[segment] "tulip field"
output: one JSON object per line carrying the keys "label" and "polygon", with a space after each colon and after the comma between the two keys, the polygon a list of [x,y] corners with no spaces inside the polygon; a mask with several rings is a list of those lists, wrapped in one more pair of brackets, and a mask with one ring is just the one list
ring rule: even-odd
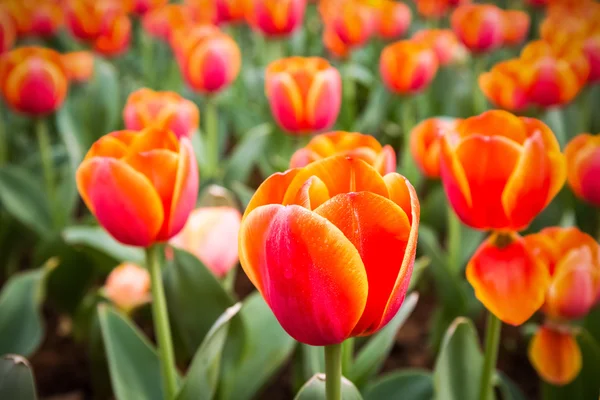
{"label": "tulip field", "polygon": [[600,1],[581,0],[0,0],[0,400],[600,400]]}

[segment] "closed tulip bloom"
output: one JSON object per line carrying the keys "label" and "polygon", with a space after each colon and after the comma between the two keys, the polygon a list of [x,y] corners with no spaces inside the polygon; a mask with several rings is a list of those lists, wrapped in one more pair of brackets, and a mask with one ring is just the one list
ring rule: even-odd
{"label": "closed tulip bloom", "polygon": [[588,82],[595,83],[600,81],[600,30],[584,40],[584,45],[583,49],[588,60],[590,68],[590,72],[588,78]]}
{"label": "closed tulip bloom", "polygon": [[41,37],[52,37],[62,25],[64,20],[64,14],[61,5],[52,1],[47,0],[39,2],[30,3],[29,15],[30,21],[30,26],[28,34]]}
{"label": "closed tulip bloom", "polygon": [[580,134],[573,139],[565,148],[565,154],[568,166],[567,171],[567,175],[568,183],[572,191],[580,198],[596,206],[600,206],[600,182],[598,179],[600,172],[600,135]]}
{"label": "closed tulip bloom", "polygon": [[467,4],[459,7],[452,13],[451,20],[451,25],[453,30],[466,47],[473,52],[478,53],[490,51],[502,46],[504,37],[504,15],[502,10],[495,5],[485,4]]}
{"label": "closed tulip bloom", "polygon": [[147,12],[142,19],[142,23],[145,31],[150,35],[160,39],[169,43],[177,30],[187,30],[193,26],[195,22],[193,9],[189,6],[178,4],[168,4],[164,6]]}
{"label": "closed tulip bloom", "polygon": [[519,111],[529,107],[529,100],[528,96],[530,83],[529,66],[525,63],[518,59],[514,59],[497,63],[491,70],[480,75],[478,80],[480,88],[488,100],[496,106],[509,111]]}
{"label": "closed tulip bloom", "polygon": [[447,0],[415,0],[418,14],[424,18],[431,19],[437,19],[441,18],[446,15],[450,8],[450,6]]}
{"label": "closed tulip bloom", "polygon": [[246,0],[210,0],[215,2],[217,22],[220,24],[225,23],[234,23],[243,22],[246,16],[245,13],[245,4]]}
{"label": "closed tulip bloom", "polygon": [[293,134],[308,134],[332,128],[340,111],[342,86],[340,73],[324,59],[316,57],[292,57],[275,61],[267,67],[265,79],[265,90],[274,118],[281,128]]}
{"label": "closed tulip bloom", "polygon": [[140,130],[147,127],[153,126],[172,131],[178,139],[191,136],[199,126],[199,110],[195,104],[176,93],[167,91],[160,92],[145,88],[143,88],[131,93],[128,99],[123,112],[123,116],[126,128],[132,130]]}
{"label": "closed tulip bloom", "polygon": [[138,15],[143,15],[150,11],[160,8],[164,6],[168,3],[168,0],[135,0],[133,6],[133,12]]}
{"label": "closed tulip bloom", "polygon": [[423,121],[413,128],[410,134],[410,152],[417,165],[423,174],[429,178],[439,178],[440,174],[440,160],[441,138],[445,135],[447,131],[454,129],[461,120],[452,118],[430,118]]}
{"label": "closed tulip bloom", "polygon": [[216,27],[210,26],[199,26],[189,31],[181,31],[181,36],[177,36],[180,40],[172,41],[172,46],[177,58],[180,69],[187,84],[193,89],[205,93],[216,93],[228,87],[238,76],[241,66],[241,52],[235,41]]}
{"label": "closed tulip bloom", "polygon": [[8,13],[7,9],[0,6],[0,54],[9,51],[13,47],[16,40],[16,27],[12,19]]}
{"label": "closed tulip bloom", "polygon": [[150,277],[147,270],[137,265],[130,263],[123,263],[113,269],[107,278],[104,288],[104,295],[108,298],[118,307],[126,312],[128,312],[141,305],[150,301],[151,297],[150,293],[151,283]]}
{"label": "closed tulip bloom", "polygon": [[302,24],[304,17],[306,6],[306,0],[247,0],[246,7],[246,18],[251,27],[255,30],[269,37],[285,36],[289,35],[298,29]]}
{"label": "closed tulip bloom", "polygon": [[388,145],[383,146],[372,136],[354,132],[335,131],[318,135],[311,140],[306,147],[296,151],[292,157],[290,163],[290,168],[294,168],[303,167],[315,161],[335,155],[342,155],[360,159],[366,162],[378,171],[382,176],[396,171],[396,155],[392,147]]}
{"label": "closed tulip bloom", "polygon": [[323,33],[323,43],[328,52],[332,55],[338,58],[346,58],[350,55],[351,48],[341,40],[339,36],[335,30],[329,26],[325,26]]}
{"label": "closed tulip bloom", "polygon": [[95,51],[108,57],[116,56],[126,51],[129,46],[131,38],[131,19],[126,15],[121,15],[109,21],[111,22],[103,28],[101,34],[94,40],[93,45]]}
{"label": "closed tulip bloom", "polygon": [[523,238],[516,233],[495,233],[478,248],[467,265],[466,274],[468,281],[474,289],[475,295],[488,310],[505,323],[517,326],[523,324],[543,305],[550,278],[548,270],[542,262],[536,258],[527,246]]}
{"label": "closed tulip bloom", "polygon": [[61,55],[62,60],[68,76],[69,80],[77,82],[86,82],[91,79],[94,72],[94,57],[93,53],[86,51],[77,51],[64,54]]}
{"label": "closed tulip bloom", "polygon": [[513,46],[521,44],[526,38],[529,31],[530,24],[530,20],[529,16],[526,12],[518,10],[508,10],[504,12],[504,29],[503,44],[507,46]]}
{"label": "closed tulip bloom", "polygon": [[189,139],[184,137],[178,141],[174,134],[169,131],[155,128],[148,128],[140,132],[124,131],[114,132],[104,136],[94,143],[76,173],[77,187],[84,202],[100,223],[114,238],[124,244],[136,246],[147,247],[157,242],[166,241],[178,233],[183,227],[196,202],[198,190],[198,170],[193,150]]}
{"label": "closed tulip bloom", "polygon": [[349,337],[370,335],[384,327],[396,314],[405,297],[412,272],[417,242],[419,218],[419,203],[414,188],[405,178],[395,172],[382,176],[364,161],[352,157],[334,156],[312,163],[307,166],[272,175],[258,189],[251,200],[243,217],[239,241],[240,261],[245,272],[264,298],[287,333],[302,343],[321,346],[341,343]]}
{"label": "closed tulip bloom", "polygon": [[241,222],[241,214],[235,207],[201,207],[192,212],[183,230],[169,241],[172,246],[186,250],[194,255],[217,277],[223,277],[238,264],[238,248],[234,244],[238,242],[238,234]]}
{"label": "closed tulip bloom", "polygon": [[442,138],[441,155],[441,176],[446,194],[458,217],[467,225],[475,229],[488,230],[523,230],[546,207],[562,187],[566,178],[566,169],[564,156],[560,152],[559,144],[550,128],[540,121],[532,118],[517,117],[505,111],[496,110],[463,120],[452,130],[447,132]]}
{"label": "closed tulip bloom", "polygon": [[378,36],[388,39],[394,39],[403,35],[408,29],[410,25],[412,16],[410,9],[406,4],[388,0],[382,0],[375,3],[373,10],[375,17],[375,25]]}
{"label": "closed tulip bloom", "polygon": [[114,25],[113,21],[121,16],[125,16],[129,10],[129,2],[125,1],[111,0],[102,0],[98,1],[90,0],[65,0],[65,19],[66,25],[72,35],[79,39],[87,41],[94,41],[101,35],[109,35]]}
{"label": "closed tulip bloom", "polygon": [[437,57],[439,65],[443,66],[462,61],[467,57],[467,50],[458,39],[453,31],[449,29],[425,29],[417,32],[413,35],[412,40],[423,43],[433,49]]}
{"label": "closed tulip bloom", "polygon": [[352,47],[357,47],[366,43],[372,36],[377,28],[375,16],[371,8],[357,1],[350,0],[343,2],[331,9],[327,9],[327,13],[324,18],[325,24],[333,29],[342,42],[347,46]]}
{"label": "closed tulip bloom", "polygon": [[438,60],[434,51],[428,46],[421,42],[413,40],[402,40],[385,47],[382,52],[380,58],[380,73],[384,83],[389,90],[395,93],[404,94],[410,94],[417,93],[425,89],[431,82],[437,73],[438,65]]}
{"label": "closed tulip bloom", "polygon": [[578,376],[582,366],[582,353],[573,332],[566,328],[548,325],[544,325],[538,329],[530,343],[528,353],[530,362],[543,380],[557,386],[565,385],[571,382]]}
{"label": "closed tulip bloom", "polygon": [[7,105],[15,111],[33,116],[41,116],[54,112],[63,104],[68,88],[67,72],[63,64],[60,54],[53,50],[40,47],[21,47],[0,55],[0,91]]}

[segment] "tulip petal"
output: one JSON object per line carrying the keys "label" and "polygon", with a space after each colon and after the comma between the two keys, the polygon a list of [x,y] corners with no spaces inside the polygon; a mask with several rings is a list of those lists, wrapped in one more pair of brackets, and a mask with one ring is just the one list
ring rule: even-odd
{"label": "tulip petal", "polygon": [[342,88],[341,77],[337,69],[331,68],[315,75],[313,82],[308,92],[306,100],[306,121],[310,129],[314,131],[319,131],[330,128],[335,122],[338,116],[341,105],[341,94]]}
{"label": "tulip petal", "polygon": [[283,73],[272,76],[272,81],[268,82],[267,90],[267,94],[273,115],[277,122],[285,129],[289,131],[298,131],[304,129],[305,112],[302,98],[298,86],[290,74]]}
{"label": "tulip petal", "polygon": [[466,176],[465,171],[456,154],[450,145],[447,138],[443,137],[441,141],[440,173],[445,192],[454,210],[459,217],[466,225],[473,226],[474,222],[471,210],[473,202],[470,188]]}
{"label": "tulip petal", "polygon": [[[371,334],[379,328],[385,309],[395,284],[396,280],[409,281],[412,272],[410,268],[412,264],[404,265],[403,261],[411,229],[409,220],[405,212],[393,202],[381,196],[367,192],[339,194],[314,211],[322,216],[339,228],[358,250],[364,264],[367,276],[369,289],[367,303],[362,316],[352,333],[354,335],[364,335]],[[401,302],[407,292],[398,292]]]}
{"label": "tulip petal", "polygon": [[243,221],[240,236],[240,258],[243,269],[262,294],[286,332],[300,342],[320,346],[340,343],[348,338],[363,312],[367,299],[368,285],[364,266],[357,250],[338,228],[324,218],[299,206],[266,205],[253,210]]}
{"label": "tulip petal", "polygon": [[392,201],[402,208],[406,214],[411,224],[415,221],[418,221],[420,214],[420,207],[415,189],[405,177],[397,173],[389,173],[383,177],[386,186],[388,187],[390,200]]}
{"label": "tulip petal", "polygon": [[154,127],[148,127],[133,138],[128,148],[130,154],[134,154],[141,153],[157,149],[162,149],[169,150],[176,153],[179,151],[179,143],[175,135],[171,131]]}
{"label": "tulip petal", "polygon": [[313,210],[330,199],[328,190],[324,183],[318,177],[314,176],[307,180],[298,192],[296,198],[295,197],[291,203],[285,203],[282,205],[287,205],[294,204],[299,205],[309,210]]}
{"label": "tulip petal", "polygon": [[145,247],[151,245],[155,240],[164,220],[164,213],[160,197],[148,179],[143,175],[122,161],[104,157],[94,157],[83,162],[77,171],[76,178],[78,189],[84,201],[103,227],[116,239],[125,244]]}
{"label": "tulip petal", "polygon": [[98,140],[93,144],[88,152],[85,157],[85,160],[95,157],[122,158],[127,154],[128,150],[126,145],[122,141],[115,137],[110,135],[105,135]]}
{"label": "tulip petal", "polygon": [[283,204],[285,194],[290,184],[295,177],[299,173],[300,169],[292,169],[282,173],[275,173],[265,180],[257,189],[249,203],[244,214],[244,218],[253,210],[258,207],[271,204]]}
{"label": "tulip petal", "polygon": [[565,385],[573,381],[579,373],[582,367],[582,355],[578,344],[572,333],[564,332],[549,327],[543,326],[537,331],[530,344],[529,349],[529,358],[532,364],[542,379],[555,385]]}

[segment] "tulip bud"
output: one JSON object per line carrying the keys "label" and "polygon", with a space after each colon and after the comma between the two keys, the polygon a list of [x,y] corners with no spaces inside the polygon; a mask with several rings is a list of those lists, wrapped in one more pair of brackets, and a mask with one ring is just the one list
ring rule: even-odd
{"label": "tulip bud", "polygon": [[0,90],[8,106],[16,111],[33,116],[39,116],[49,114],[60,108],[67,94],[68,85],[67,72],[63,64],[60,54],[53,50],[39,47],[21,47],[0,55]]}
{"label": "tulip bud", "polygon": [[503,44],[507,46],[513,46],[518,45],[526,39],[530,25],[530,19],[528,14],[522,11],[516,10],[508,10],[503,12],[504,18],[504,23]]}
{"label": "tulip bud", "polygon": [[439,178],[440,174],[440,141],[447,131],[454,129],[461,120],[450,118],[431,118],[423,121],[413,128],[410,134],[410,152],[417,165],[423,174],[429,178]]}
{"label": "tulip bud", "polygon": [[301,25],[304,17],[306,6],[306,0],[248,0],[246,4],[246,17],[248,22],[253,29],[269,37],[276,36],[285,36],[289,35],[298,29]]}
{"label": "tulip bud", "polygon": [[595,83],[600,81],[600,31],[585,39],[583,50],[588,60],[590,68],[590,73],[588,78],[588,82]]}
{"label": "tulip bud", "polygon": [[68,76],[69,80],[77,82],[85,82],[91,79],[94,72],[94,57],[93,53],[86,51],[78,51],[76,52],[72,52],[61,55],[62,60]]}
{"label": "tulip bud", "polygon": [[5,52],[9,51],[13,47],[16,40],[16,27],[6,8],[0,6],[0,55]]}
{"label": "tulip bud", "polygon": [[174,36],[176,31],[181,30],[187,32],[194,24],[194,15],[192,7],[178,4],[168,4],[164,6],[151,11],[145,14],[142,20],[144,30],[150,35],[168,42],[172,42]]}
{"label": "tulip bud", "polygon": [[438,62],[437,57],[433,50],[426,45],[420,42],[412,40],[402,40],[385,47],[382,52],[380,58],[380,73],[384,83],[389,90],[395,93],[404,94],[411,94],[420,92],[428,86],[436,75],[438,67]]}
{"label": "tulip bud", "polygon": [[135,0],[133,6],[133,12],[138,15],[143,15],[153,10],[160,8],[164,6],[168,3],[168,0]]}
{"label": "tulip bud", "polygon": [[333,28],[325,26],[323,33],[323,44],[330,54],[338,58],[342,58],[343,59],[348,57],[350,53],[350,47],[343,42]]}
{"label": "tulip bud", "polygon": [[597,178],[600,171],[600,136],[595,136],[588,134],[581,134],[574,138],[565,148],[565,154],[568,166],[567,170],[567,174],[568,183],[574,193],[580,198],[596,206],[600,206],[600,182]]}
{"label": "tulip bud", "polygon": [[211,0],[215,3],[217,21],[219,24],[226,23],[237,23],[245,21],[245,4],[246,0]]}
{"label": "tulip bud", "polygon": [[47,1],[43,2],[36,2],[36,4],[31,4],[31,8],[29,11],[30,25],[29,34],[41,37],[50,37],[54,35],[62,24],[64,16],[63,11],[60,5],[51,1]]}
{"label": "tulip bud", "polygon": [[529,88],[528,65],[517,59],[513,59],[496,64],[491,71],[481,74],[478,80],[480,88],[488,100],[496,106],[511,111],[519,111],[525,109],[529,104],[529,100],[528,96]]}
{"label": "tulip bud", "polygon": [[103,55],[108,56],[115,56],[123,53],[129,46],[131,35],[131,21],[127,15],[121,15],[111,20],[110,20],[102,30],[99,36],[95,40],[93,44],[94,50]]}
{"label": "tulip bud", "polygon": [[150,291],[151,283],[149,274],[147,270],[134,264],[128,263],[123,263],[112,270],[107,279],[104,288],[104,295],[108,298],[118,307],[126,312],[128,312],[141,305],[150,301]]}
{"label": "tulip bud", "polygon": [[470,0],[415,0],[416,5],[418,13],[424,18],[429,19],[439,19],[445,16],[449,11],[451,7],[455,7],[470,2]]}
{"label": "tulip bud", "polygon": [[378,36],[388,39],[395,39],[403,35],[409,28],[411,21],[411,13],[410,9],[406,4],[399,2],[384,0],[382,0],[373,7],[374,19],[374,23]]}
{"label": "tulip bud", "polygon": [[437,57],[439,65],[443,66],[463,61],[467,55],[467,50],[458,40],[454,32],[448,29],[427,29],[425,30],[420,30],[413,35],[412,40],[423,43],[434,51]]}
{"label": "tulip bud", "polygon": [[341,104],[341,77],[338,71],[325,59],[316,57],[292,57],[275,61],[267,67],[265,78],[265,90],[274,118],[281,128],[293,134],[308,134],[328,129],[332,127],[338,116]]}
{"label": "tulip bud", "polygon": [[529,348],[529,358],[532,365],[543,380],[552,384],[560,386],[565,385],[571,382],[578,376],[582,366],[582,356],[581,351],[574,334],[567,329],[548,325],[544,325],[538,329],[530,343]]}
{"label": "tulip bud", "polygon": [[451,20],[451,25],[453,30],[466,47],[473,52],[477,53],[490,51],[502,46],[504,37],[504,15],[502,10],[495,5],[485,4],[467,4],[459,7],[452,13]]}

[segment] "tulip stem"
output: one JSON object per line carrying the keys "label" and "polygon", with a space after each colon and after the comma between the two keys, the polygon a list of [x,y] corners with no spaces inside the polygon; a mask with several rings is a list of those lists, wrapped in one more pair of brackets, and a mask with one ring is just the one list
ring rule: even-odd
{"label": "tulip stem", "polygon": [[206,102],[204,118],[205,122],[205,129],[207,149],[207,168],[205,174],[206,178],[215,178],[218,174],[219,152],[219,138],[218,113],[217,106],[213,98],[209,98]]}
{"label": "tulip stem", "polygon": [[461,252],[461,223],[450,204],[448,204],[447,211],[448,222],[447,233],[447,246],[448,262],[451,272],[457,275],[461,267]]}
{"label": "tulip stem", "polygon": [[412,182],[415,182],[418,178],[418,173],[410,152],[410,135],[415,123],[416,117],[413,97],[404,97],[400,103],[400,124],[402,129],[403,141],[402,145],[401,168],[401,173]]}
{"label": "tulip stem", "polygon": [[174,353],[164,290],[159,255],[160,247],[156,245],[146,248],[146,258],[147,266],[150,271],[152,295],[152,311],[156,338],[158,346],[165,397],[168,400],[174,399],[177,389],[177,382]]}
{"label": "tulip stem", "polygon": [[325,355],[326,389],[326,400],[341,400],[341,390],[342,368],[342,344],[337,344],[333,345],[325,346]]}
{"label": "tulip stem", "polygon": [[56,223],[55,202],[55,176],[52,155],[52,148],[46,120],[42,119],[37,119],[35,122],[35,127],[36,135],[39,147],[41,163],[43,172],[44,181],[46,189],[46,193],[50,207],[51,215],[53,223]]}
{"label": "tulip stem", "polygon": [[344,68],[343,87],[343,104],[342,102],[343,118],[344,128],[349,131],[353,130],[354,121],[356,113],[356,83],[350,72],[350,63],[347,63]]}
{"label": "tulip stem", "polygon": [[342,343],[342,373],[347,374],[352,366],[354,354],[354,338],[349,338]]}
{"label": "tulip stem", "polygon": [[486,64],[486,60],[485,56],[481,55],[474,56],[473,73],[473,86],[472,91],[473,109],[474,115],[478,115],[482,113],[487,109],[486,100],[482,92],[479,87],[479,77],[485,70]]}
{"label": "tulip stem", "polygon": [[485,356],[484,354],[484,365],[481,377],[481,382],[479,400],[489,400],[489,394],[493,393],[492,381],[493,373],[495,369],[498,355],[502,322],[493,314],[489,311],[486,327]]}

